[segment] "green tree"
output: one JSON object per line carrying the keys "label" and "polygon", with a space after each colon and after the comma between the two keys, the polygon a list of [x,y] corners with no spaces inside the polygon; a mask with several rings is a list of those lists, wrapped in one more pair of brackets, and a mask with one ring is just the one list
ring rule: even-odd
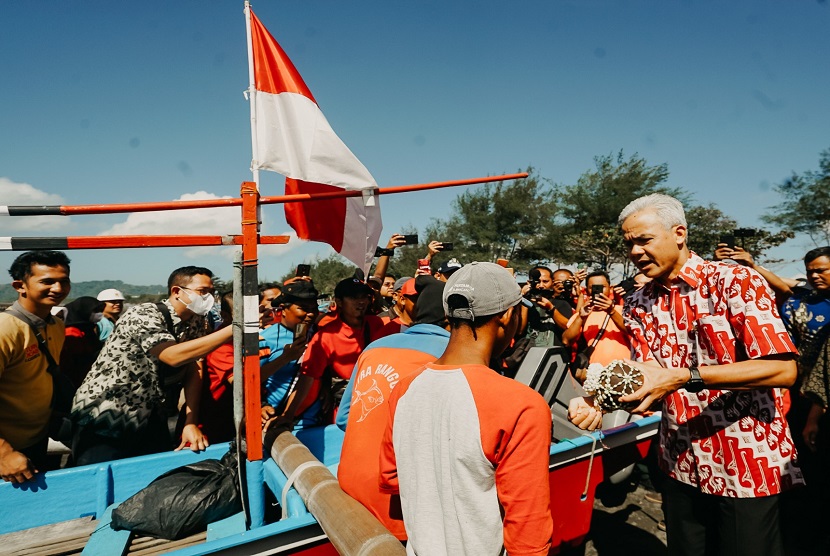
{"label": "green tree", "polygon": [[[441,263],[454,256],[464,263],[475,260],[484,261],[494,261],[499,258],[506,258],[517,271],[529,268],[533,262],[544,257],[546,250],[546,239],[551,232],[556,209],[551,184],[531,168],[527,169],[529,177],[521,179],[484,185],[466,191],[455,199],[451,216],[442,220],[433,220],[427,227],[416,252],[417,258],[427,253],[427,245],[430,240],[454,242],[454,252],[436,255],[436,263]],[[404,275],[411,264],[408,260],[403,270]],[[402,253],[401,260],[407,256]]]}
{"label": "green tree", "polygon": [[807,171],[799,175],[795,173],[773,189],[783,197],[783,201],[769,208],[766,214],[762,217],[764,221],[778,226],[787,231],[806,234],[815,245],[830,245],[830,147],[819,154],[819,171]]}
{"label": "green tree", "polygon": [[705,258],[711,258],[720,239],[723,235],[736,235],[736,244],[751,253],[755,260],[770,263],[779,262],[765,257],[765,252],[771,248],[779,245],[794,235],[790,232],[786,231],[776,233],[763,229],[738,228],[735,220],[725,214],[713,204],[706,206],[692,206],[686,210],[686,215],[688,227],[688,236],[687,243],[693,251]]}
{"label": "green tree", "polygon": [[688,196],[681,189],[664,186],[669,174],[667,164],[649,165],[645,159],[635,154],[626,159],[622,150],[618,154],[594,157],[595,168],[584,173],[574,185],[559,185],[555,192],[559,210],[557,222],[548,239],[548,258],[570,264],[577,263],[586,263],[605,268],[615,264],[621,264],[627,268],[628,263],[617,220],[619,214],[628,203],[641,196],[653,193],[666,193],[688,203]]}
{"label": "green tree", "polygon": [[[316,289],[322,294],[333,294],[336,284],[345,278],[352,276],[357,268],[354,265],[338,254],[334,253],[327,257],[313,261],[310,265],[310,275],[314,283]],[[293,270],[283,276],[280,281],[283,282],[295,276],[295,272]]]}

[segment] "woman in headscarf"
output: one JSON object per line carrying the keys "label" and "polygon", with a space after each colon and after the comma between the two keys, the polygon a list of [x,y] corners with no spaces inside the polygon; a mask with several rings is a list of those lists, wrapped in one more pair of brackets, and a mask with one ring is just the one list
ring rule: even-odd
{"label": "woman in headscarf", "polygon": [[102,318],[104,303],[91,296],[84,296],[76,299],[66,305],[65,330],[66,335],[59,364],[61,371],[67,375],[75,385],[79,385],[89,371],[104,343],[99,338],[97,323]]}

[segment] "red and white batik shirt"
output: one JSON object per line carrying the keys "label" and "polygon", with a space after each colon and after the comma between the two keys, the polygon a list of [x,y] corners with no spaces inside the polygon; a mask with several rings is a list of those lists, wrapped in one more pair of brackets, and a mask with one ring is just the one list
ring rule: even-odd
{"label": "red and white batik shirt", "polygon": [[[678,368],[725,364],[777,354],[796,353],[795,348],[780,318],[767,283],[758,273],[744,266],[705,261],[693,252],[670,287],[652,282],[627,298],[624,314],[636,360],[655,361],[666,367]],[[780,388],[741,391],[709,389],[694,394],[680,388],[663,401],[659,462],[662,470],[678,481],[697,487],[704,493],[737,498],[750,498],[777,494],[803,482],[793,442],[784,415]]]}

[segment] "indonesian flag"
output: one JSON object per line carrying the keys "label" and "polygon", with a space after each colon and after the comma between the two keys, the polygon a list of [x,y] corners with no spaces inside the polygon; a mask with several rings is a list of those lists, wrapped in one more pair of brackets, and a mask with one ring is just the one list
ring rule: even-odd
{"label": "indonesian flag", "polygon": [[378,187],[370,173],[333,131],[302,78],[283,50],[249,8],[254,80],[252,126],[254,137],[254,157],[251,169],[271,170],[286,176],[285,194],[307,193],[312,194],[346,190],[359,190],[364,192],[362,196],[334,198],[320,201],[285,203],[285,218],[301,239],[326,242],[344,256],[366,271],[371,264],[382,227],[380,211],[372,190]]}

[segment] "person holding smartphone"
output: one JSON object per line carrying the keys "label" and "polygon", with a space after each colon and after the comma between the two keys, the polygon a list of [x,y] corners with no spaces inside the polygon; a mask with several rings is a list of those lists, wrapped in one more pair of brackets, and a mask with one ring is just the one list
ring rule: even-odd
{"label": "person holding smartphone", "polygon": [[608,274],[603,271],[595,271],[587,275],[585,292],[579,296],[576,310],[568,322],[568,327],[563,334],[562,338],[565,345],[573,348],[582,349],[592,344],[599,335],[599,339],[590,358],[590,363],[608,364],[615,360],[628,360],[631,356],[630,345],[620,306],[612,289]]}
{"label": "person holding smartphone", "polygon": [[[308,339],[308,328],[318,313],[317,299],[319,294],[310,279],[300,279],[285,285],[282,292],[272,303],[280,317],[278,323],[261,331],[260,336],[260,375],[263,382],[263,404],[261,417],[265,422],[282,413],[286,409],[287,400],[299,374],[299,360],[305,350]],[[318,421],[320,405],[314,397],[302,403],[297,411],[299,428],[321,424]]]}

